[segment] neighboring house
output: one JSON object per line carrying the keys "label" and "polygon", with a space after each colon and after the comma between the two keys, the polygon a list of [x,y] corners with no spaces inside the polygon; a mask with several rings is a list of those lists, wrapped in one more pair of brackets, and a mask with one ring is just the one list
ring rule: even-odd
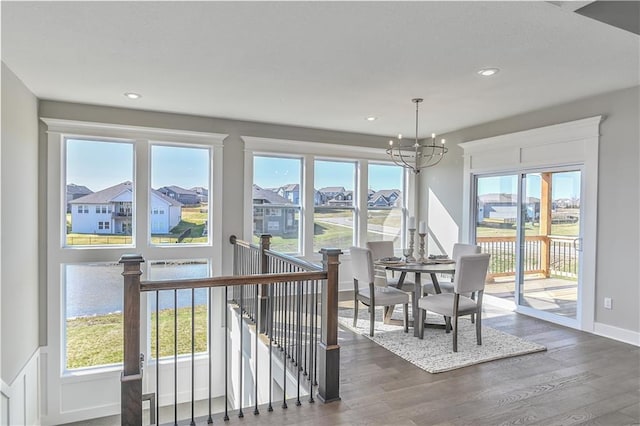
{"label": "neighboring house", "polygon": [[198,198],[200,203],[208,203],[208,189],[207,189],[203,187],[194,187],[189,190],[198,194]]}
{"label": "neighboring house", "polygon": [[[477,222],[480,223],[487,219],[493,219],[511,223],[515,223],[517,216],[517,195],[508,193],[491,193],[478,196],[477,207]],[[527,220],[536,220],[539,218],[540,206],[540,199],[535,197],[528,197],[525,199],[527,215]]]}
{"label": "neighboring house", "polygon": [[[99,234],[132,234],[132,183],[127,181],[71,201],[71,232],[76,233]],[[150,216],[151,230],[152,234],[166,234],[181,221],[181,204],[157,191],[151,190],[151,197]]]}
{"label": "neighboring house", "polygon": [[377,191],[370,195],[368,199],[368,207],[392,207],[397,206],[401,204],[401,191],[396,189],[391,189],[387,190],[383,190]]}
{"label": "neighboring house", "polygon": [[264,189],[254,184],[253,189],[254,221],[254,234],[258,235],[267,233],[276,236],[291,234],[297,235],[298,229],[298,221],[295,216],[299,210],[294,207],[287,207],[294,205],[290,201],[269,189]]}
{"label": "neighboring house", "polygon": [[332,204],[344,204],[344,194],[347,190],[343,187],[325,187],[318,190],[321,195],[322,200],[321,204],[325,204],[330,205],[332,200],[337,200]]}
{"label": "neighboring house", "polygon": [[179,187],[179,186],[172,185],[170,186],[166,186],[158,189],[160,192],[184,205],[198,205],[200,202],[200,196],[197,192]]}
{"label": "neighboring house", "polygon": [[93,193],[93,191],[88,188],[84,186],[71,183],[66,186],[66,193],[67,213],[71,213],[71,206],[70,201],[72,201],[79,198]]}
{"label": "neighboring house", "polygon": [[300,200],[300,193],[299,195],[300,185],[298,184],[289,184],[279,188],[277,191],[278,195],[279,195],[288,200],[294,204],[299,204]]}

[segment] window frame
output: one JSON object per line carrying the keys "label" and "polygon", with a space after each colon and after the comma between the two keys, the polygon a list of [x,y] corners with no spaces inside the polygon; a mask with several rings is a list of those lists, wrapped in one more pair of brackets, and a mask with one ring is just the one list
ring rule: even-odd
{"label": "window frame", "polygon": [[[355,221],[354,226],[354,245],[365,246],[367,238],[367,199],[368,163],[393,165],[386,153],[386,149],[307,141],[278,139],[247,136],[241,136],[245,143],[244,182],[245,186],[244,215],[244,238],[251,238],[253,229],[253,221],[251,188],[253,183],[253,156],[292,157],[303,159],[300,220],[301,234],[301,252],[296,256],[316,262],[321,260],[321,254],[313,252],[314,223],[313,225],[314,200],[313,186],[314,178],[314,159],[348,161],[356,161],[356,176],[354,194]],[[408,196],[403,198],[401,239],[404,247],[407,243],[406,226],[409,210],[412,206]],[[417,182],[416,176],[403,169],[403,192],[413,195]],[[349,258],[348,250],[344,250],[344,257]],[[311,221],[307,216],[307,212],[311,213]],[[311,186],[305,183],[312,182]]]}
{"label": "window frame", "polygon": [[[117,261],[123,254],[141,253],[145,259],[209,259],[214,274],[221,275],[223,238],[222,225],[222,195],[223,141],[228,135],[224,134],[144,127],[48,118],[40,117],[46,126],[46,175],[42,182],[46,209],[42,219],[46,232],[46,271],[43,277],[47,285],[46,300],[46,357],[43,362],[45,391],[49,396],[46,409],[52,419],[62,416],[61,407],[71,405],[79,393],[89,396],[82,406],[97,408],[107,404],[117,404],[119,400],[105,401],[95,390],[118,382],[122,366],[118,364],[66,370],[65,313],[65,265]],[[66,170],[65,139],[75,139],[95,141],[124,142],[133,144],[133,175],[135,208],[132,214],[131,245],[87,246],[81,247],[65,246],[61,243],[66,240]],[[149,200],[145,195],[150,187],[150,143],[160,141],[183,146],[194,145],[207,145],[211,153],[209,180],[210,194],[209,245],[181,245],[177,247],[152,247],[147,240],[149,221]],[[141,310],[141,350],[148,354],[149,349],[146,294],[142,294]]]}

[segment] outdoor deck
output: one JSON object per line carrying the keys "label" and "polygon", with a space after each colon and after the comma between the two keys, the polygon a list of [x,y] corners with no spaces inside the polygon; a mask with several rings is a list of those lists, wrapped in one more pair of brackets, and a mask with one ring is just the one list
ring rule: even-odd
{"label": "outdoor deck", "polygon": [[[563,316],[575,318],[577,310],[577,282],[557,278],[537,279],[530,279],[525,279],[524,289],[525,301],[527,305],[535,309],[545,311]],[[515,284],[513,280],[504,280],[486,284],[485,293],[503,299],[508,300],[515,303]]]}

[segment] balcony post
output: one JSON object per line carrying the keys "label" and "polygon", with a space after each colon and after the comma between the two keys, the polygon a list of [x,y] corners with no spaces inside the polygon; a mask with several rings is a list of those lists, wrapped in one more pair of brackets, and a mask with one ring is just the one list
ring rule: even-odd
{"label": "balcony post", "polygon": [[338,344],[338,304],[339,256],[343,252],[339,249],[324,248],[320,250],[323,256],[323,263],[324,269],[327,273],[327,279],[325,284],[322,288],[321,303],[321,315],[322,327],[321,340],[319,344],[318,369],[318,398],[325,403],[339,400],[340,368],[340,348]]}
{"label": "balcony post", "polygon": [[142,425],[142,378],[140,344],[140,287],[141,265],[144,261],[141,255],[134,254],[132,255],[123,255],[119,262],[125,266],[122,274],[124,278],[124,299],[123,320],[124,342],[124,356],[123,371],[121,375],[121,425]]}
{"label": "balcony post", "polygon": [[[268,304],[268,300],[269,284],[264,284],[259,287],[258,324],[258,329],[260,333],[264,334],[267,332]],[[268,258],[265,252],[270,249],[270,243],[272,236],[269,234],[261,234],[260,253],[261,274],[266,274],[270,272],[269,269]]]}

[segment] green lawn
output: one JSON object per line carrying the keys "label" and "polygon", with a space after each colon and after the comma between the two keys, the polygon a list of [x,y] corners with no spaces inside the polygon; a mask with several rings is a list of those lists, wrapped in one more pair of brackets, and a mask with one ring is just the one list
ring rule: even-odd
{"label": "green lawn", "polygon": [[[123,359],[123,317],[121,313],[89,317],[84,317],[67,320],[67,360],[66,369],[72,369],[121,363]],[[160,310],[160,357],[172,356],[174,352],[174,309]],[[178,354],[184,354],[191,353],[191,308],[178,308]],[[195,330],[196,338],[195,352],[202,352],[207,350],[207,309],[205,305],[198,305],[195,309]],[[156,316],[154,311],[151,315],[151,357],[155,356],[156,328]]]}

